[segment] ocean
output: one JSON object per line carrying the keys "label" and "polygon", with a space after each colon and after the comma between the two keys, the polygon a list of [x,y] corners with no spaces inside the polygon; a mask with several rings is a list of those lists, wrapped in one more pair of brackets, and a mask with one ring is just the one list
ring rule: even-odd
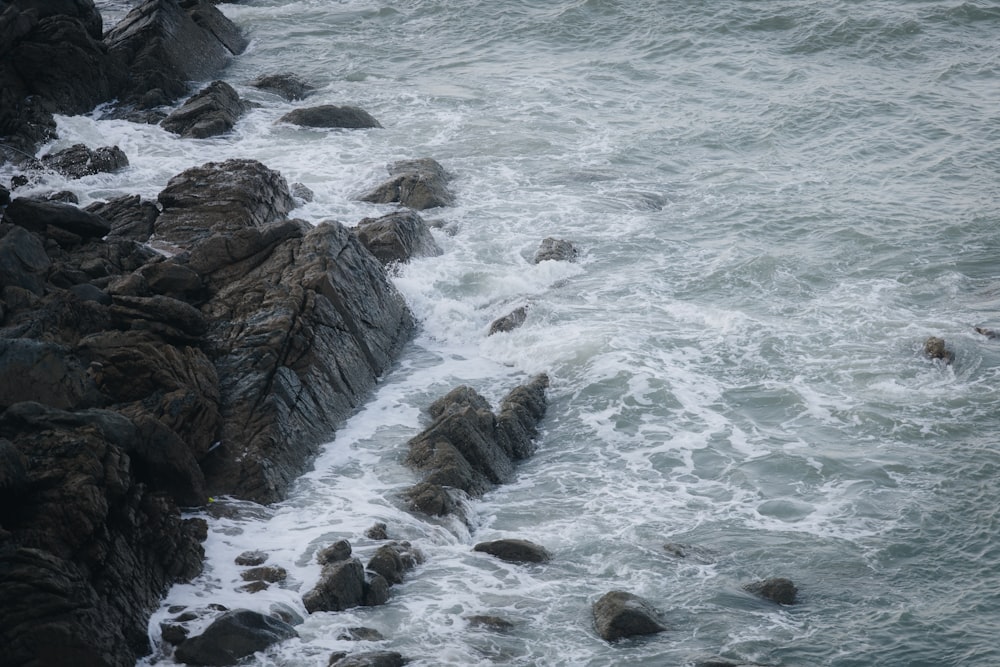
{"label": "ocean", "polygon": [[[265,507],[220,497],[204,512],[210,526],[204,575],[171,590],[149,624],[157,651],[139,665],[174,665],[159,638],[159,623],[188,608],[217,604],[263,611],[280,602],[306,617],[299,636],[252,658],[251,665],[321,667],[333,651],[393,650],[420,666],[526,666],[693,665],[712,658],[765,666],[905,667],[1000,665],[1000,343],[974,331],[1000,324],[1000,3],[931,0],[674,2],[666,0],[249,0],[219,6],[252,40],[222,77],[256,105],[228,136],[196,140],[101,115],[58,118],[60,138],[41,153],[79,143],[121,146],[132,163],[126,171],[67,181],[52,175],[27,191],[73,190],[84,204],[125,193],[154,198],[170,177],[191,166],[234,157],[255,158],[316,194],[293,215],[314,223],[333,218],[349,226],[394,209],[357,200],[398,159],[432,157],[455,176],[456,205],[424,212],[444,255],[413,260],[392,275],[420,323],[418,334],[366,404],[342,426],[285,501]],[[516,479],[471,504],[473,526],[409,513],[400,494],[418,479],[403,463],[407,441],[429,423],[425,407],[457,385],[468,384],[493,402],[540,371],[552,378],[536,455],[519,466]],[[378,545],[364,534],[377,521],[426,556],[383,606],[307,616],[300,600],[320,576],[315,551],[343,538],[365,562]],[[590,605],[616,588],[642,596],[660,611],[668,630],[657,635],[610,644],[594,633]],[[319,130],[275,123],[292,108],[323,104],[359,106],[381,121],[382,130]],[[475,543],[505,537],[531,540],[553,553],[547,564],[515,566],[471,550]],[[256,548],[289,572],[287,581],[257,593],[243,591],[236,555]],[[291,102],[248,85],[255,76],[293,72],[317,88],[305,101]],[[785,576],[799,587],[799,604],[783,607],[746,593],[744,583]],[[545,237],[569,240],[580,250],[576,262],[531,262]],[[488,337],[490,322],[526,305],[523,327]],[[955,355],[951,365],[922,355],[927,337],[942,337]],[[366,643],[340,639],[346,628],[376,628],[386,639]],[[506,633],[472,625],[471,615],[496,615],[514,624]],[[108,25],[124,15],[128,2],[103,3]]]}

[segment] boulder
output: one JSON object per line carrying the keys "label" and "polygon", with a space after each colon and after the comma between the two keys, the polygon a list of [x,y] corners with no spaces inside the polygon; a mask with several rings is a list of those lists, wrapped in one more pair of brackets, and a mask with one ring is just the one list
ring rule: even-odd
{"label": "boulder", "polygon": [[40,296],[44,293],[45,276],[52,263],[39,236],[22,227],[12,226],[7,233],[0,237],[0,287],[16,286],[28,290]]}
{"label": "boulder", "polygon": [[395,263],[405,263],[415,257],[440,255],[442,251],[436,242],[424,220],[414,211],[399,211],[376,218],[366,218],[360,221],[354,231],[363,245],[384,265]]}
{"label": "boulder", "polygon": [[350,544],[347,540],[338,540],[332,544],[318,551],[316,556],[318,561],[321,565],[325,565],[347,560],[352,556],[352,548]]}
{"label": "boulder", "polygon": [[128,159],[124,152],[117,146],[103,147],[92,149],[83,144],[75,144],[69,148],[48,154],[42,157],[41,161],[42,165],[70,178],[78,179],[88,175],[99,173],[110,173],[120,171],[129,165]]}
{"label": "boulder", "polygon": [[282,220],[296,206],[284,178],[255,160],[233,159],[220,163],[210,163],[189,169],[172,178],[158,196],[162,211],[155,223],[155,238],[185,248],[214,234],[225,234]]}
{"label": "boulder", "polygon": [[313,91],[314,87],[305,82],[295,74],[285,73],[262,75],[251,81],[250,85],[257,88],[278,94],[286,100],[293,101],[303,99]]}
{"label": "boulder", "polygon": [[750,583],[743,586],[744,590],[764,599],[772,601],[782,605],[791,605],[796,604],[798,590],[792,581],[786,578],[771,578]]}
{"label": "boulder", "polygon": [[412,569],[423,560],[422,554],[409,543],[410,542],[392,542],[379,547],[366,565],[368,570],[382,576],[391,585],[402,583],[406,572]]}
{"label": "boulder", "polygon": [[202,634],[186,639],[176,649],[175,656],[178,661],[192,665],[236,665],[240,660],[279,642],[299,636],[292,626],[276,618],[246,609],[238,609],[223,613],[208,626]]}
{"label": "boulder", "polygon": [[242,566],[260,566],[268,560],[268,554],[262,551],[256,550],[243,552],[235,558],[235,564]]}
{"label": "boulder", "polygon": [[[1000,333],[994,330],[989,328],[981,327],[978,326],[973,328],[979,334],[984,336],[989,339],[995,339],[1000,337]],[[0,205],[2,205],[2,192],[0,192]]]}
{"label": "boulder", "polygon": [[362,605],[364,601],[365,577],[364,568],[358,559],[352,558],[347,560],[334,562],[324,565],[318,582],[313,589],[303,595],[303,603],[309,614],[321,611],[340,611]]}
{"label": "boulder", "polygon": [[541,563],[551,561],[551,556],[545,548],[526,540],[518,539],[502,539],[494,541],[477,543],[472,549],[477,552],[483,552],[505,561],[515,563]]}
{"label": "boulder", "polygon": [[279,583],[285,581],[288,575],[287,570],[279,566],[260,566],[250,568],[241,572],[241,577],[245,582],[254,582]]}
{"label": "boulder", "polygon": [[348,627],[338,635],[337,639],[347,641],[381,641],[386,638],[382,633],[375,629],[361,626],[359,627]]}
{"label": "boulder", "polygon": [[511,631],[514,627],[514,623],[498,616],[490,615],[472,615],[464,618],[469,623],[470,627],[488,630],[493,632],[504,633]]}
{"label": "boulder", "polygon": [[186,101],[182,106],[171,113],[160,122],[161,126],[168,131],[186,138],[204,138],[225,134],[232,130],[238,120],[246,110],[246,106],[233,87],[222,81],[214,81]]}
{"label": "boulder", "polygon": [[278,122],[286,123],[313,128],[332,128],[353,129],[382,128],[381,124],[367,112],[357,107],[329,105],[322,105],[317,107],[303,108],[294,110],[281,117]]}
{"label": "boulder", "polygon": [[377,522],[366,530],[365,536],[370,539],[380,541],[388,539],[387,526],[384,522]]}
{"label": "boulder", "polygon": [[[53,238],[62,245],[77,245],[84,239],[103,237],[110,232],[111,226],[102,218],[85,210],[69,204],[34,200],[21,197],[13,200],[4,211],[3,222],[17,225],[45,236]],[[60,231],[69,234],[63,236]]]}
{"label": "boulder", "polygon": [[510,313],[502,317],[495,320],[491,323],[488,335],[491,336],[498,333],[503,333],[511,331],[519,327],[525,322],[527,314],[527,306],[520,306]]}
{"label": "boulder", "polygon": [[187,92],[188,82],[208,79],[222,69],[233,55],[241,53],[247,44],[237,28],[214,6],[202,0],[186,0],[183,5],[175,0],[147,0],[127,13],[125,18],[106,34],[104,41],[114,62],[124,70],[125,75],[118,87],[118,96],[122,103],[142,109],[149,109],[170,103]]}
{"label": "boulder", "polygon": [[408,465],[425,473],[424,479],[406,492],[412,508],[434,515],[452,514],[461,508],[464,494],[475,497],[513,478],[515,462],[533,453],[537,422],[543,416],[546,408],[545,390],[549,380],[544,374],[535,377],[528,384],[515,388],[503,399],[499,415],[494,415],[488,408],[488,402],[469,388],[462,387],[449,393],[452,402],[437,401],[433,407],[436,418],[425,430],[409,441]]}
{"label": "boulder", "polygon": [[77,358],[70,354],[67,348],[57,343],[23,338],[0,338],[0,378],[17,378],[16,382],[0,382],[0,410],[20,402],[31,401],[41,402],[56,408],[66,409],[82,406],[90,390],[91,382],[87,375],[86,369]]}
{"label": "boulder", "polygon": [[398,203],[415,210],[420,210],[451,205],[454,201],[454,196],[448,186],[452,176],[434,159],[425,158],[400,161],[387,166],[391,178],[363,196],[362,201],[374,203]]}
{"label": "boulder", "polygon": [[374,651],[361,653],[351,654],[340,652],[332,654],[328,662],[328,667],[401,667],[408,662],[400,653],[389,651]]}
{"label": "boulder", "polygon": [[576,247],[569,241],[548,237],[542,241],[533,259],[533,263],[537,264],[543,261],[574,261],[578,254]]}
{"label": "boulder", "polygon": [[633,594],[622,591],[610,591],[596,601],[593,606],[593,614],[596,631],[606,641],[615,641],[633,636],[655,634],[667,629],[660,621],[657,613],[647,601]]}

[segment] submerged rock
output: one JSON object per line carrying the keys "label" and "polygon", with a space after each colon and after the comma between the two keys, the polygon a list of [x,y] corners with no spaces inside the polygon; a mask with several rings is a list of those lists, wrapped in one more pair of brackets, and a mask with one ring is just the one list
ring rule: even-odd
{"label": "submerged rock", "polygon": [[749,583],[743,586],[744,590],[765,599],[784,605],[791,605],[796,604],[798,590],[792,581],[786,578],[770,578],[765,580]]}
{"label": "submerged rock", "polygon": [[295,74],[285,73],[258,76],[249,84],[257,88],[275,93],[290,101],[305,99],[315,88],[305,82]]}
{"label": "submerged rock", "polygon": [[513,330],[519,327],[526,321],[527,313],[527,306],[520,306],[510,313],[502,317],[495,320],[491,323],[488,335],[491,336],[498,333],[505,333]]}
{"label": "submerged rock", "polygon": [[505,561],[515,563],[541,563],[551,561],[551,556],[545,548],[526,540],[518,539],[502,539],[494,541],[477,543],[474,547],[473,551],[486,553]]}
{"label": "submerged rock", "polygon": [[948,364],[952,363],[954,359],[954,354],[951,350],[947,349],[944,339],[932,336],[926,340],[923,347],[923,351],[926,356],[931,359],[939,359]]}
{"label": "submerged rock", "polygon": [[622,591],[610,591],[593,604],[594,623],[598,633],[605,641],[615,641],[633,636],[653,634],[665,631],[666,627],[660,621],[657,613],[647,601],[633,594]]}
{"label": "submerged rock", "polygon": [[277,121],[306,127],[321,128],[363,129],[370,128],[382,128],[381,124],[367,112],[357,107],[329,105],[322,105],[315,107],[298,109],[288,112]]}

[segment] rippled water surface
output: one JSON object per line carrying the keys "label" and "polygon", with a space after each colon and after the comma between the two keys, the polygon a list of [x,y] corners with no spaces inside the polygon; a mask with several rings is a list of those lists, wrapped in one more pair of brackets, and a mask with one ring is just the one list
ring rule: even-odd
{"label": "rippled water surface", "polygon": [[[255,657],[253,665],[324,666],[331,651],[398,650],[418,665],[689,665],[712,656],[761,665],[912,666],[1000,665],[999,343],[976,333],[973,326],[1000,326],[997,254],[1000,249],[1000,6],[993,2],[881,1],[668,2],[661,0],[401,0],[254,0],[221,7],[253,40],[224,76],[257,105],[228,137],[187,141],[153,127],[87,117],[60,119],[61,140],[43,151],[75,143],[120,144],[132,162],[127,172],[37,187],[75,190],[84,203],[123,192],[154,197],[172,174],[210,160],[252,156],[317,193],[297,217],[353,223],[391,209],[355,201],[397,159],[432,156],[456,175],[457,205],[428,212],[444,256],[413,261],[394,278],[421,322],[420,333],[368,405],[343,427],[287,501],[267,508],[221,499],[211,514],[206,572],[192,584],[174,587],[149,626],[155,642],[169,605],[227,604],[266,611],[276,601],[297,608],[319,575],[315,550],[345,537],[365,561],[378,545],[363,534],[377,520],[428,556],[382,607],[311,615],[299,629],[301,637]],[[402,464],[408,439],[428,423],[424,407],[457,384],[470,384],[493,402],[539,370],[551,374],[550,403],[535,457],[520,466],[517,480],[474,503],[474,530],[408,513],[398,494],[416,479]],[[612,588],[638,593],[662,611],[668,632],[610,646],[593,633],[589,605]],[[381,121],[382,130],[319,131],[274,124],[290,108],[308,103],[360,105]],[[513,566],[470,551],[474,542],[515,536],[544,544],[555,556],[547,565]],[[243,593],[235,555],[258,547],[291,573],[287,582],[257,594]],[[257,74],[294,71],[319,88],[306,103],[291,103],[246,85]],[[768,576],[788,576],[800,587],[800,604],[781,608],[742,592],[742,584]],[[571,240],[581,251],[578,262],[530,263],[536,247],[547,236]],[[528,305],[527,323],[511,333],[486,337],[491,320]],[[922,342],[930,335],[943,337],[956,355],[951,366],[922,357]],[[470,627],[465,616],[495,614],[516,624],[507,634]],[[361,644],[337,639],[344,627],[378,628],[387,640]],[[689,558],[672,556],[666,543],[689,545]],[[142,664],[172,664],[161,650]]]}

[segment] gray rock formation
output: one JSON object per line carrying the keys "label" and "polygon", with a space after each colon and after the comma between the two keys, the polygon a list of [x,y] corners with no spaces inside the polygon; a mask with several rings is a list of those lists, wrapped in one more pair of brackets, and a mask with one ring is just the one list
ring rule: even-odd
{"label": "gray rock formation", "polygon": [[750,583],[743,586],[744,590],[765,599],[784,605],[791,605],[796,604],[798,590],[792,581],[786,578],[770,578],[763,580]]}
{"label": "gray rock formation", "polygon": [[452,177],[438,162],[429,158],[399,161],[387,166],[391,178],[363,196],[361,200],[373,203],[398,203],[415,210],[421,210],[450,205],[454,202],[454,195],[448,185]]}
{"label": "gray rock formation", "polygon": [[338,652],[331,655],[328,662],[328,667],[401,667],[409,662],[400,653],[389,651],[371,651],[362,653],[350,654]]}
{"label": "gray rock formation", "polygon": [[254,79],[250,84],[251,86],[277,94],[287,100],[292,101],[304,99],[313,91],[314,87],[305,82],[295,74],[287,73],[262,75]]}
{"label": "gray rock formation", "polygon": [[88,175],[99,173],[111,173],[119,171],[127,167],[129,163],[127,157],[119,147],[115,146],[92,149],[83,144],[75,144],[69,148],[45,155],[41,160],[42,165],[70,178],[78,179]]}
{"label": "gray rock formation", "polygon": [[519,327],[526,321],[527,313],[527,306],[522,306],[517,308],[510,313],[493,321],[490,326],[488,335],[491,336],[498,333],[505,333],[513,330]]}
{"label": "gray rock formation", "polygon": [[229,133],[246,110],[246,106],[234,88],[223,81],[214,81],[184,102],[182,106],[171,113],[161,121],[161,126],[166,130],[186,138],[204,138]]}
{"label": "gray rock formation", "polygon": [[574,261],[578,254],[576,247],[569,241],[548,237],[542,241],[533,259],[533,263],[537,264],[543,261]]}
{"label": "gray rock formation", "polygon": [[615,641],[633,636],[653,634],[666,630],[657,613],[647,601],[633,594],[622,591],[610,591],[593,604],[593,612],[595,627],[599,635],[606,641]]}
{"label": "gray rock formation", "polygon": [[372,128],[382,128],[381,124],[367,112],[357,107],[329,105],[321,105],[321,106],[297,109],[290,112],[281,117],[278,122],[288,123],[305,127],[321,128],[361,129]]}
{"label": "gray rock formation", "polygon": [[276,618],[245,609],[238,609],[223,613],[208,626],[202,634],[188,638],[177,647],[175,657],[178,661],[192,665],[235,665],[242,659],[273,644],[299,636],[292,626]]}
{"label": "gray rock formation", "polygon": [[424,220],[415,211],[399,211],[377,218],[366,218],[360,221],[354,230],[362,244],[384,265],[395,263],[405,263],[414,257],[439,255],[443,252],[436,242]]}
{"label": "gray rock formation", "polygon": [[488,554],[505,561],[515,563],[541,563],[551,561],[551,556],[545,548],[526,540],[518,539],[502,539],[493,541],[477,543],[473,548],[474,551]]}

